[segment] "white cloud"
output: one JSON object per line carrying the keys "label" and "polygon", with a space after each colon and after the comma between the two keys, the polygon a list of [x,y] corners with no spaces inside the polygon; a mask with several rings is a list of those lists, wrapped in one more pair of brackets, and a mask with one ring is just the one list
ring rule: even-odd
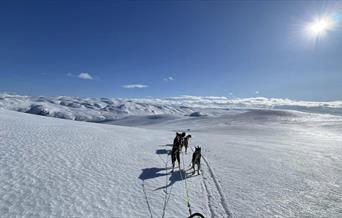
{"label": "white cloud", "polygon": [[148,86],[147,85],[139,84],[126,84],[128,85],[124,85],[121,87],[130,89],[137,88],[147,88]]}
{"label": "white cloud", "polygon": [[260,92],[259,91],[255,91],[255,93],[257,96]]}
{"label": "white cloud", "polygon": [[69,77],[73,77],[74,75],[71,73],[70,73],[65,74]]}
{"label": "white cloud", "polygon": [[165,78],[162,80],[167,81],[174,81],[175,79],[174,78],[170,76],[170,77]]}
{"label": "white cloud", "polygon": [[87,80],[91,80],[94,78],[88,73],[80,73],[78,76],[78,78]]}

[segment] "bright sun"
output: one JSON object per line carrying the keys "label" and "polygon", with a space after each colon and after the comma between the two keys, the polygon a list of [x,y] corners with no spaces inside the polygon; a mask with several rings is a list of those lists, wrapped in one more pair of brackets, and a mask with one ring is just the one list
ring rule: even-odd
{"label": "bright sun", "polygon": [[330,31],[334,29],[336,22],[331,16],[325,16],[323,17],[317,18],[311,22],[306,25],[306,30],[310,36],[316,38],[326,35],[328,31]]}
{"label": "bright sun", "polygon": [[325,32],[329,29],[329,24],[328,22],[324,20],[319,20],[321,21],[317,21],[313,23],[309,26],[310,30],[314,35],[321,34]]}

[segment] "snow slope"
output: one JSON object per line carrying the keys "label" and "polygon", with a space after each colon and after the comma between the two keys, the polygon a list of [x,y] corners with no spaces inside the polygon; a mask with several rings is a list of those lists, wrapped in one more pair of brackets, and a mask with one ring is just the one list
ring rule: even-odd
{"label": "snow slope", "polygon": [[[130,118],[126,125],[139,124],[140,128],[71,121],[9,111],[0,109],[0,213],[2,217],[22,216],[41,217],[161,217],[166,200],[165,217],[187,217],[188,213],[185,198],[185,180],[188,186],[192,211],[202,213],[210,217],[342,217],[342,138],[341,134],[342,121],[341,117],[328,115],[312,114],[290,111],[268,110],[246,110],[230,111],[220,116],[181,117],[163,116],[150,119],[145,116],[135,116]],[[193,137],[190,146],[201,145],[204,158],[202,162],[203,174],[193,176],[189,170],[191,152],[183,155],[182,172],[170,173],[170,158],[168,154],[175,130],[190,129]]]}
{"label": "snow slope", "polygon": [[[341,134],[342,118],[338,116],[305,113],[293,111],[252,109],[254,110],[231,110],[222,116],[214,117],[183,118],[165,122],[153,123],[144,126],[144,128],[169,130],[173,131],[190,129],[194,137],[193,144],[203,145],[205,155],[212,169],[215,169],[215,176],[222,188],[230,209],[235,217],[342,217],[342,138]],[[135,122],[139,124],[146,117],[142,116]],[[135,123],[131,119],[128,125]],[[125,124],[117,120],[116,124]]]}
{"label": "snow slope", "polygon": [[[167,153],[170,147],[165,145],[173,141],[173,134],[166,131],[158,131],[71,121],[0,110],[0,211],[1,217],[23,216],[36,217],[146,217],[162,217],[165,196],[169,198],[165,213],[166,217],[187,217],[187,210],[184,198],[183,183],[179,173],[168,174],[170,163]],[[207,213],[207,196],[200,175],[188,178],[190,198],[195,200],[191,204],[194,211],[203,211]],[[186,165],[190,163],[189,154],[186,158]],[[166,191],[171,194],[166,195]]]}

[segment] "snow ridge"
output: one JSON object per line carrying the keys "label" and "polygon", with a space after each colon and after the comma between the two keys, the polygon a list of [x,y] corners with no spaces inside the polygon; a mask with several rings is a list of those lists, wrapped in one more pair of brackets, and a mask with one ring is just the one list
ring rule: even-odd
{"label": "snow ridge", "polygon": [[218,109],[222,110],[237,109],[282,109],[306,112],[323,113],[338,115],[342,115],[342,101],[326,102],[320,102],[298,101],[287,99],[265,98],[261,97],[253,98],[233,99],[225,97],[203,96],[189,96],[173,97],[162,99],[155,98],[135,99],[92,98],[70,97],[65,96],[49,97],[41,96],[35,97],[4,93],[0,93],[0,108],[22,112],[46,116],[73,120],[95,122],[106,122],[116,120],[125,117],[135,115],[135,116],[165,114],[179,116],[204,117],[213,114],[209,109]]}

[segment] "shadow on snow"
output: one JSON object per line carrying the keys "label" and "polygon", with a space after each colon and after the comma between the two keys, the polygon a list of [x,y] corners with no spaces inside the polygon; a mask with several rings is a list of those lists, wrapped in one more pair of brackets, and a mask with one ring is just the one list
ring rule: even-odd
{"label": "shadow on snow", "polygon": [[[169,176],[168,181],[169,179],[169,183],[154,190],[156,190],[165,189],[171,186],[178,181],[182,181],[186,178],[187,179],[194,176],[191,172],[186,172],[192,169],[191,168],[186,170],[184,169],[180,169],[177,167],[175,167],[175,171],[173,172],[168,172],[168,170],[172,169],[171,167],[165,168],[166,167],[160,168],[156,167],[152,167],[150,168],[144,168],[138,178],[144,181],[150,179],[152,179],[164,176]],[[169,155],[171,154],[171,150],[167,149],[158,149],[157,151],[156,149],[156,154],[161,155],[165,155],[163,154]],[[161,145],[164,146],[172,146],[172,144],[167,144],[165,145]]]}
{"label": "shadow on snow", "polygon": [[164,146],[171,147],[173,146],[173,144],[165,144],[163,145],[158,145],[161,147],[166,147]]}
{"label": "shadow on snow", "polygon": [[151,167],[153,168],[148,168],[142,169],[142,173],[140,174],[139,179],[144,180],[146,180],[168,175],[168,172],[164,173],[161,171],[166,171],[167,169],[168,168],[163,168]]}
{"label": "shadow on snow", "polygon": [[160,155],[165,154],[170,155],[171,151],[172,150],[164,149],[158,149],[157,151],[156,149],[156,154]]}

